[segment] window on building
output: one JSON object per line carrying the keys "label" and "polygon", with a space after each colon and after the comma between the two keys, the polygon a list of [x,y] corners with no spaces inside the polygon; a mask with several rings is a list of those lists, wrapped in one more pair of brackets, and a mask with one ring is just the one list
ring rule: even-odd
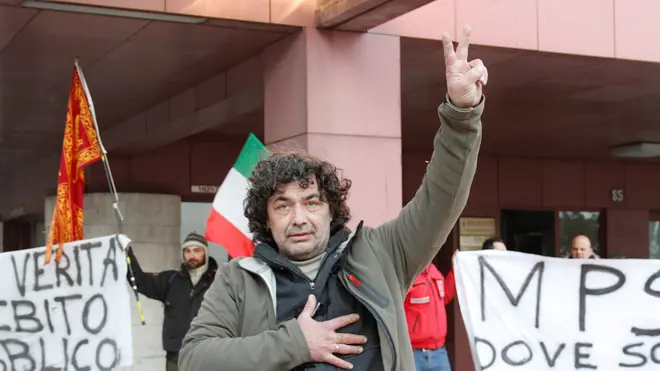
{"label": "window on building", "polygon": [[[194,202],[181,202],[181,233],[180,231],[181,244],[189,233],[194,231],[202,235],[205,235],[206,223],[207,219],[211,211],[212,203]],[[209,242],[209,252],[210,256],[214,257],[218,263],[226,262],[228,258],[228,255],[225,249],[221,246],[215,243]]]}
{"label": "window on building", "polygon": [[568,256],[570,252],[571,242],[576,235],[585,235],[590,238],[592,244],[592,248],[595,254],[601,255],[600,236],[600,212],[584,211],[559,211],[559,230],[560,252],[560,256]]}
{"label": "window on building", "polygon": [[649,221],[649,233],[650,249],[650,253],[649,257],[652,259],[660,259],[660,221]]}

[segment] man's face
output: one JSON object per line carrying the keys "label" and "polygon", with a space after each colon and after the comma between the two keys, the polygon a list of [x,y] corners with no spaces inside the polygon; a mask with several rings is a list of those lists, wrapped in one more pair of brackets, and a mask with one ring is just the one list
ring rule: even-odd
{"label": "man's face", "polygon": [[206,256],[205,249],[200,246],[189,246],[184,249],[183,254],[185,263],[189,269],[194,269],[200,267],[204,265],[206,261]]}
{"label": "man's face", "polygon": [[496,250],[507,250],[507,249],[504,243],[498,241],[493,243],[493,249]]}
{"label": "man's face", "polygon": [[279,249],[281,255],[290,260],[302,261],[310,259],[319,255],[326,249],[330,234],[331,214],[329,205],[321,199],[321,195],[316,181],[312,180],[307,188],[301,188],[298,182],[292,182],[281,187],[278,192],[272,195],[268,201],[268,226]]}
{"label": "man's face", "polygon": [[591,244],[589,240],[583,236],[579,236],[574,238],[572,242],[571,250],[570,254],[572,258],[577,259],[585,259],[590,257],[592,253]]}

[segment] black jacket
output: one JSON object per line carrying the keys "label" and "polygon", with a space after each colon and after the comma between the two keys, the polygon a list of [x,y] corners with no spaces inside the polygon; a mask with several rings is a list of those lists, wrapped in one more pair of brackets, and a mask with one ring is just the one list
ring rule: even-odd
{"label": "black jacket", "polygon": [[[313,317],[317,321],[321,322],[349,314],[357,314],[361,320],[337,330],[337,332],[359,334],[366,336],[368,341],[363,346],[364,351],[358,355],[348,355],[339,357],[353,364],[355,370],[384,371],[380,345],[377,321],[367,308],[343,286],[338,277],[338,273],[345,262],[345,258],[352,248],[352,244],[348,245],[341,254],[336,252],[340,244],[348,239],[350,232],[347,228],[332,234],[328,243],[327,254],[323,259],[321,266],[316,278],[312,281],[295,265],[281,256],[274,248],[262,242],[256,246],[254,255],[262,260],[272,268],[277,282],[277,307],[276,312],[278,324],[298,317],[305,305],[310,294],[314,294],[317,298],[319,305]],[[291,371],[312,370],[316,371],[337,370],[337,368],[327,363],[308,363],[300,366]]]}
{"label": "black jacket", "polygon": [[[186,265],[182,264],[179,270],[170,270],[154,273],[147,273],[142,270],[139,263],[132,250],[128,249],[132,269],[135,276],[138,292],[152,299],[161,301],[164,305],[164,317],[162,333],[162,345],[167,354],[167,358],[176,362],[182,341],[189,328],[192,320],[197,314],[201,305],[205,293],[213,281],[218,267],[217,262],[212,257],[208,258],[208,269],[193,288]],[[127,277],[130,283],[130,270]]]}

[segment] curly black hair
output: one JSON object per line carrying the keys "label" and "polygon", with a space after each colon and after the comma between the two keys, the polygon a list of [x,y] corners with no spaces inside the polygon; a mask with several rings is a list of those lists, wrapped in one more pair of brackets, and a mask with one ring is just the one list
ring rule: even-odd
{"label": "curly black hair", "polygon": [[267,225],[268,215],[268,199],[283,186],[292,182],[298,182],[301,188],[306,188],[318,181],[318,187],[323,201],[328,203],[332,214],[331,233],[338,231],[350,220],[350,210],[346,202],[351,183],[350,179],[342,179],[338,174],[338,169],[333,165],[312,156],[296,153],[281,153],[272,155],[258,162],[248,180],[249,185],[247,195],[244,201],[244,215],[248,220],[249,229],[253,234],[253,242],[273,243],[273,237]]}

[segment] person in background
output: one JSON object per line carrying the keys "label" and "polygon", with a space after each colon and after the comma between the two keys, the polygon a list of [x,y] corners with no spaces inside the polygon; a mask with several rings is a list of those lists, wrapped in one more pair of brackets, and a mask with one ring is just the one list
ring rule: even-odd
{"label": "person in background", "polygon": [[[404,306],[410,339],[413,350],[416,371],[451,371],[451,368],[445,344],[447,332],[447,318],[445,306],[452,302],[456,294],[456,288],[453,267],[445,278],[432,262],[425,269],[415,280],[405,299]],[[452,258],[456,256],[456,249]]]}
{"label": "person in background", "polygon": [[488,239],[484,242],[482,246],[482,250],[507,250],[507,248],[503,241],[501,239],[493,237]]}
{"label": "person in background", "polygon": [[569,255],[569,259],[599,259],[600,257],[594,253],[591,242],[590,238],[585,235],[576,235],[571,242],[571,247]]}
{"label": "person in background", "polygon": [[[179,270],[170,270],[154,273],[147,273],[143,271],[131,248],[127,249],[131,267],[133,271],[138,292],[152,299],[160,301],[164,304],[164,317],[162,333],[162,345],[166,353],[166,371],[177,371],[178,354],[182,341],[188,330],[191,322],[198,312],[205,293],[213,281],[218,267],[217,262],[208,254],[208,244],[204,237],[192,231],[185,239],[181,247],[182,264]],[[130,272],[128,278],[130,283]]]}

